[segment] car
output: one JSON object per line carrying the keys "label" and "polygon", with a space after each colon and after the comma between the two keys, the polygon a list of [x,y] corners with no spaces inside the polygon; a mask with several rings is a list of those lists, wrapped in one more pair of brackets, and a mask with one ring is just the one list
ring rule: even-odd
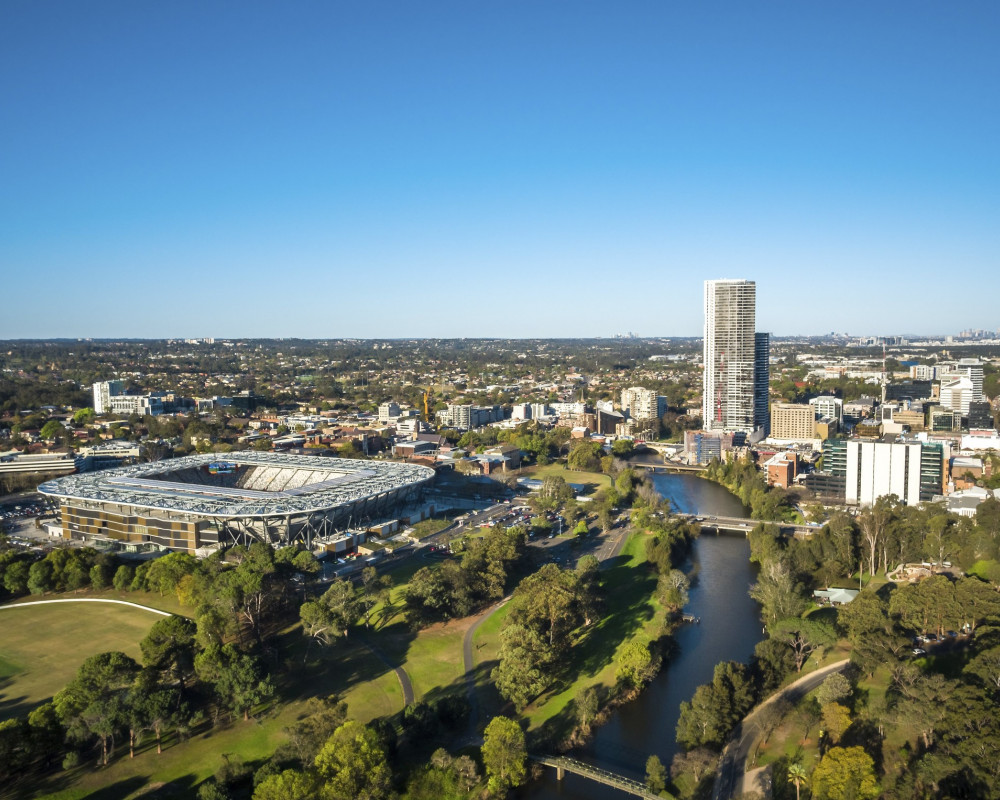
{"label": "car", "polygon": [[959,635],[958,634],[955,630],[950,630],[946,632],[946,636],[949,638],[955,638]]}
{"label": "car", "polygon": [[926,650],[922,648],[918,647],[912,650],[913,656],[921,656],[926,654]]}

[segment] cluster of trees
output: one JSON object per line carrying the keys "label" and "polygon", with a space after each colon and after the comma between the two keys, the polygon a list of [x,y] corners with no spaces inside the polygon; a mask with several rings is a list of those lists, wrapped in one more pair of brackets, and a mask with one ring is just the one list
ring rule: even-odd
{"label": "cluster of trees", "polygon": [[171,615],[156,622],[141,642],[142,664],[121,652],[103,652],[85,659],[73,680],[48,703],[36,708],[28,717],[0,722],[0,779],[16,780],[48,769],[60,761],[67,767],[77,764],[83,755],[96,747],[99,763],[107,766],[117,743],[126,743],[131,758],[146,735],[155,736],[157,753],[161,753],[163,739],[170,731],[182,739],[210,717],[215,722],[224,717],[248,717],[253,709],[270,700],[276,690],[262,659],[253,652],[241,650],[233,644],[200,646],[195,623],[185,618]]}
{"label": "cluster of trees", "polygon": [[485,536],[470,542],[460,561],[448,560],[435,567],[424,567],[417,571],[410,580],[404,599],[410,622],[419,627],[436,621],[464,617],[486,604],[500,599],[508,592],[522,572],[527,560],[527,532],[520,526],[506,528],[499,526],[488,530]]}
{"label": "cluster of trees", "polygon": [[710,463],[705,473],[706,477],[725,486],[737,496],[751,510],[751,514],[754,519],[781,521],[793,519],[796,512],[785,489],[768,486],[749,453],[748,453],[744,459],[735,459],[723,462],[714,460]]}
{"label": "cluster of trees", "polygon": [[318,571],[318,563],[310,552],[293,548],[274,549],[270,544],[257,542],[248,547],[238,546],[201,560],[185,553],[175,552],[136,566],[90,548],[57,548],[36,561],[32,554],[14,550],[0,551],[0,583],[8,593],[15,595],[75,591],[90,587],[98,591],[111,588],[121,591],[152,591],[161,595],[175,594],[182,605],[194,609],[199,640],[205,645],[235,639],[242,645],[252,642],[262,644],[276,622],[291,611],[294,598],[290,589],[292,576],[296,574],[313,575]]}
{"label": "cluster of trees", "polygon": [[[527,757],[524,733],[516,722],[503,716],[492,719],[485,729],[479,762],[468,755],[454,756],[443,748],[425,749],[418,759],[413,752],[406,752],[393,727],[382,720],[366,725],[347,718],[344,704],[332,699],[315,701],[310,714],[286,731],[290,740],[252,776],[252,800],[385,800],[394,796],[407,800],[465,800],[486,796],[500,797],[525,782]],[[229,800],[231,785],[249,782],[248,769],[225,770],[199,789],[200,800]],[[403,719],[404,736],[413,732],[411,723]]]}
{"label": "cluster of trees", "polygon": [[563,569],[555,564],[546,564],[540,570],[521,581],[511,600],[511,609],[500,632],[499,663],[491,673],[501,695],[512,702],[519,711],[555,681],[568,662],[575,634],[581,626],[586,627],[598,619],[601,610],[599,561],[593,555],[581,558],[575,570]]}

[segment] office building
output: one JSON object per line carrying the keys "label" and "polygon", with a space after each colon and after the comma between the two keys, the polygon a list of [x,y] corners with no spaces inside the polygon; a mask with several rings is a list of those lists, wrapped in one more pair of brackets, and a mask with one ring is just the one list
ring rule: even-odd
{"label": "office building", "polygon": [[106,412],[122,415],[157,416],[164,413],[163,400],[163,395],[158,393],[144,395],[120,395],[109,397],[109,407]]}
{"label": "office building", "polygon": [[124,391],[124,386],[122,380],[109,380],[111,381],[98,382],[93,384],[93,404],[95,414],[100,415],[110,413],[111,409],[111,398],[122,395]]}
{"label": "office building", "polygon": [[771,438],[781,440],[807,441],[815,438],[815,413],[813,407],[808,404],[774,403],[771,410]]}
{"label": "office building", "polygon": [[380,403],[378,410],[378,419],[380,423],[385,424],[398,418],[401,413],[401,409],[398,403],[392,401]]}
{"label": "office building", "polygon": [[938,371],[936,367],[927,365],[918,365],[910,366],[910,377],[915,380],[924,381],[935,381],[938,377]]}
{"label": "office building", "polygon": [[846,500],[848,504],[871,505],[881,497],[894,495],[905,505],[914,506],[944,492],[945,458],[949,455],[941,444],[886,442],[868,442],[848,440],[846,444]]}
{"label": "office building", "polygon": [[968,415],[970,403],[974,401],[974,382],[968,377],[959,377],[942,382],[940,393],[940,405],[964,416]]}
{"label": "office building", "polygon": [[766,370],[769,341],[764,337],[757,337],[755,331],[755,312],[756,286],[752,280],[710,280],[705,282],[703,421],[707,430],[750,433],[762,426],[764,409],[760,407],[761,398],[766,397],[766,386],[757,387],[757,376]]}
{"label": "office building", "polygon": [[956,371],[969,379],[972,384],[972,391],[971,402],[978,402],[983,400],[983,392],[984,372],[982,363],[978,359],[972,358],[964,358],[959,360],[956,367]]}
{"label": "office building", "polygon": [[983,401],[974,401],[969,403],[968,420],[968,426],[970,430],[975,429],[994,429],[994,420],[992,408],[989,402]]}

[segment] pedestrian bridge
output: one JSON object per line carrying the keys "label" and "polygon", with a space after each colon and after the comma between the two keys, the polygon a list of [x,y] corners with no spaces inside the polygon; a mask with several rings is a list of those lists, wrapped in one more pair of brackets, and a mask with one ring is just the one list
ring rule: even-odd
{"label": "pedestrian bridge", "polygon": [[609,787],[615,788],[630,795],[648,800],[660,800],[672,797],[666,793],[658,794],[651,792],[643,783],[565,756],[537,755],[529,755],[530,759],[540,764],[557,769],[557,779],[561,781],[567,772],[583,777]]}

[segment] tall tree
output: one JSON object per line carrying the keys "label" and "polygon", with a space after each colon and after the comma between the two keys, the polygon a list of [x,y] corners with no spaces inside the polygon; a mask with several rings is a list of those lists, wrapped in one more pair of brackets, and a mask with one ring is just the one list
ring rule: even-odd
{"label": "tall tree", "polygon": [[315,766],[324,783],[321,795],[332,800],[382,800],[390,795],[392,775],[385,750],[376,733],[370,728],[355,721],[347,721],[338,728],[322,747],[315,760]]}
{"label": "tall tree", "polygon": [[193,670],[194,662],[196,625],[191,620],[175,615],[159,619],[140,643],[144,665],[169,674],[178,682],[182,696],[185,690],[185,678]]}
{"label": "tall tree", "polygon": [[54,699],[56,712],[71,736],[78,739],[97,738],[101,748],[101,763],[106,766],[115,734],[122,728],[126,720],[126,696],[139,672],[139,665],[126,654],[119,652],[106,652],[89,657],[83,662],[74,678]]}
{"label": "tall tree", "polygon": [[525,779],[527,754],[524,733],[516,721],[503,716],[497,716],[492,719],[484,730],[484,741],[481,751],[490,789],[494,794],[501,795],[509,789],[519,787]]}

